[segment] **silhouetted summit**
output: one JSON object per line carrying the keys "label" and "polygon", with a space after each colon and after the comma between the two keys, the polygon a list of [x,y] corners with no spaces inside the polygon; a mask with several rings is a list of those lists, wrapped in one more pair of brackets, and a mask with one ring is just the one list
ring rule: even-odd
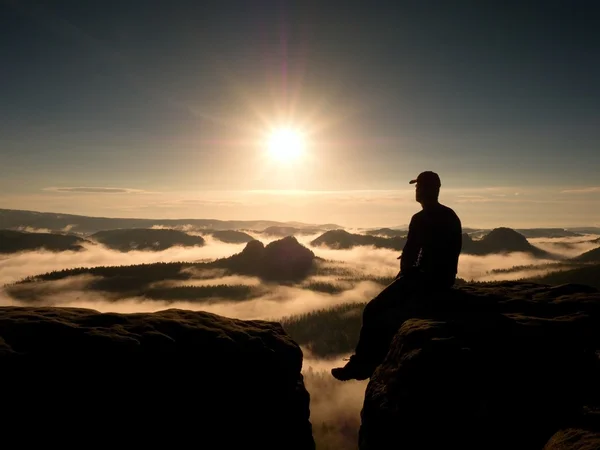
{"label": "silhouetted summit", "polygon": [[127,252],[133,250],[142,250],[161,251],[176,246],[182,246],[186,247],[195,246],[204,246],[205,240],[200,236],[191,236],[184,232],[170,229],[158,229],[133,228],[129,229],[120,229],[100,231],[89,237],[112,249]]}
{"label": "silhouetted summit", "polygon": [[529,243],[526,237],[512,229],[504,227],[494,229],[488,234],[483,237],[479,242],[488,253],[526,252],[538,257],[550,257],[549,253],[538,248]]}
{"label": "silhouetted summit", "polygon": [[[371,378],[365,392],[359,448],[367,450],[449,448],[498,450],[569,449],[600,448],[600,416],[592,411],[600,411],[600,292],[588,286],[570,284],[552,287],[532,283],[503,282],[497,283],[465,285],[439,297],[422,298],[397,307],[379,326],[396,333],[386,357]],[[569,429],[586,440],[558,443]],[[543,447],[550,439],[554,446]]]}
{"label": "silhouetted summit", "polygon": [[171,309],[154,313],[118,314],[75,308],[0,307],[0,362],[5,389],[2,396],[3,438],[35,447],[63,446],[76,442],[86,448],[91,441],[102,449],[120,445],[133,448],[184,448],[195,442],[197,448],[291,450],[315,450],[309,414],[309,395],[304,386],[301,370],[303,357],[301,349],[277,323],[262,321],[244,321],[206,313]]}
{"label": "silhouetted summit", "polygon": [[580,262],[600,262],[600,247],[599,247],[586,252],[572,259],[575,261]]}
{"label": "silhouetted summit", "polygon": [[7,230],[0,230],[0,253],[14,253],[22,251],[43,250],[47,250],[55,252],[66,251],[79,251],[85,248],[81,245],[89,241],[76,236],[60,234],[46,233],[35,233]]}
{"label": "silhouetted summit", "polygon": [[492,254],[504,254],[514,252],[523,252],[539,258],[546,258],[551,259],[556,257],[552,254],[530,244],[525,236],[510,228],[502,227],[493,229],[480,240],[472,240],[470,236],[463,234],[463,246],[462,253],[467,254],[483,255]]}
{"label": "silhouetted summit", "polygon": [[299,280],[307,276],[311,270],[315,256],[313,252],[299,243],[295,237],[290,236],[271,242],[266,246],[261,242],[257,240],[250,241],[242,252],[216,261],[211,265],[228,269],[236,273],[258,276],[266,280],[279,281],[288,281]]}

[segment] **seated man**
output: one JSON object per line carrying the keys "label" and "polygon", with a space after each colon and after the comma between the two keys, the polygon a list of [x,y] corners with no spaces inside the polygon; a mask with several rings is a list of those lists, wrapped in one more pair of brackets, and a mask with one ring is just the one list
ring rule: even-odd
{"label": "seated man", "polygon": [[438,202],[439,191],[441,186],[440,177],[435,172],[425,171],[409,184],[416,184],[416,201],[422,205],[422,210],[413,216],[410,223],[407,239],[401,255],[400,271],[395,280],[365,306],[359,340],[354,353],[345,366],[332,369],[332,375],[339,380],[362,379],[370,378],[374,370],[385,358],[396,330],[386,330],[381,324],[388,310],[402,305],[409,296],[440,290],[449,289],[455,282],[459,257],[462,247],[462,228],[460,220],[454,211]]}

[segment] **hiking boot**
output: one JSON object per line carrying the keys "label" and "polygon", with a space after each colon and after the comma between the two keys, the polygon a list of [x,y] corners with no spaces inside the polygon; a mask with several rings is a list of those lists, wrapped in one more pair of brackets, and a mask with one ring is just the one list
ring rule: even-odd
{"label": "hiking boot", "polygon": [[360,362],[354,355],[349,358],[349,360],[344,367],[333,368],[331,371],[332,375],[337,379],[341,381],[356,380],[365,380],[371,377],[373,372],[373,368],[366,364]]}

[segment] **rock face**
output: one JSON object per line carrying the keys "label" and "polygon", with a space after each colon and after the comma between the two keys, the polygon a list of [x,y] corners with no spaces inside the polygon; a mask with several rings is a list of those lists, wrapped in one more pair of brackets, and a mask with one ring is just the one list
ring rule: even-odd
{"label": "rock face", "polygon": [[271,242],[265,246],[262,242],[256,240],[250,241],[240,253],[213,262],[214,267],[223,267],[235,273],[257,276],[267,281],[293,281],[300,280],[306,277],[312,269],[315,256],[313,252],[299,243],[295,237],[290,236]]}
{"label": "rock face", "polygon": [[[450,448],[473,449],[542,449],[551,450],[598,449],[600,420],[589,413],[600,405],[600,294],[594,288],[578,285],[547,286],[529,283],[503,282],[484,285],[467,285],[449,292],[446,298],[422,299],[390,314],[388,326],[401,324],[384,361],[377,369],[368,384],[362,412],[359,445],[360,450]],[[596,443],[596,446],[578,446],[577,442]]]}
{"label": "rock face", "polygon": [[0,311],[0,375],[3,390],[1,416],[4,438],[14,434],[24,446],[28,444],[88,447],[88,444],[158,448],[180,448],[184,447],[234,449],[314,449],[309,413],[309,396],[301,376],[302,352],[278,324],[264,321],[241,321],[206,313],[170,309],[155,313],[117,314],[70,308],[3,307]]}
{"label": "rock face", "polygon": [[600,432],[596,431],[596,432],[585,429],[577,428],[567,428],[556,433],[544,447],[543,450],[596,450],[600,449]]}

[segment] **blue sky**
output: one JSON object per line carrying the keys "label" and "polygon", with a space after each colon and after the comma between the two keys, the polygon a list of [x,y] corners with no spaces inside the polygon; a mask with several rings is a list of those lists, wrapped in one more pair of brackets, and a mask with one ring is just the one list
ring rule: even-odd
{"label": "blue sky", "polygon": [[[593,1],[500,2],[304,1],[171,1],[27,2],[0,2],[0,163],[2,168],[0,207],[111,216],[246,218],[335,222],[352,227],[403,224],[419,209],[407,181],[423,170],[436,170],[443,179],[442,200],[462,214],[467,225],[564,226],[600,224],[600,83],[600,39],[596,30],[600,9]],[[268,131],[286,124],[307,133],[306,156],[292,166],[279,166],[264,153]]]}

